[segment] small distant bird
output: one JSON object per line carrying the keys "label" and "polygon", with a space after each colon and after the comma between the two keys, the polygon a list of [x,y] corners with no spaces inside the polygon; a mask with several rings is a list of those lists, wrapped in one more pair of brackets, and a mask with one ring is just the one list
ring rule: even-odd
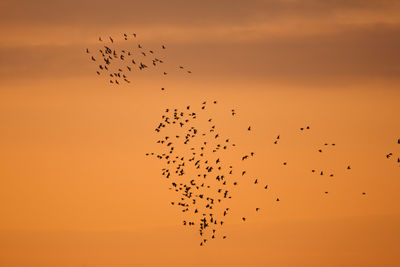
{"label": "small distant bird", "polygon": [[242,217],[242,220],[245,221],[247,219],[244,217]]}
{"label": "small distant bird", "polygon": [[256,208],[256,211],[260,210],[258,209],[260,208]]}
{"label": "small distant bird", "polygon": [[251,130],[251,126],[249,126],[248,129],[249,132]]}
{"label": "small distant bird", "polygon": [[166,49],[165,45],[162,45],[162,49]]}
{"label": "small distant bird", "polygon": [[162,91],[166,90],[164,89],[166,88],[161,88]]}
{"label": "small distant bird", "polygon": [[348,167],[347,165],[347,169],[350,170],[351,168],[350,164]]}

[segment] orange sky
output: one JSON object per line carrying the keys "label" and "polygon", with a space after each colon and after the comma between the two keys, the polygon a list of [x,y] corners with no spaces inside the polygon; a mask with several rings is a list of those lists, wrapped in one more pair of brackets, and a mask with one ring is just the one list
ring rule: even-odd
{"label": "orange sky", "polygon": [[[396,160],[400,155],[400,119],[400,62],[400,5],[398,1],[357,0],[193,1],[6,1],[0,4],[0,267],[113,266],[399,266],[400,210],[399,204],[400,168]],[[182,227],[182,215],[168,203],[175,198],[160,174],[161,162],[146,158],[144,153],[157,150],[154,128],[165,108],[192,106],[199,109],[202,101],[219,100],[218,105],[206,111],[213,117],[222,134],[230,137],[238,143],[237,153],[256,151],[256,158],[247,164],[250,174],[271,185],[268,192],[257,191],[248,183],[232,199],[232,215],[226,222],[227,240],[218,240],[199,248],[197,231]],[[191,66],[192,75],[182,75],[173,71],[166,78],[151,70],[135,78],[132,84],[115,87],[98,78],[85,52],[86,47],[96,48],[98,36],[120,36],[125,32],[135,32],[145,47],[167,46],[166,57],[167,64]],[[323,179],[309,173],[316,166],[332,170],[336,174],[334,179]],[[314,152],[325,142],[336,143],[335,149],[321,156]],[[283,137],[279,147],[271,144],[278,133]],[[301,135],[298,129],[310,124],[311,132]],[[244,225],[239,218],[244,214],[249,218]],[[237,109],[237,117],[229,116],[232,108]],[[255,214],[253,206],[261,206],[261,213]],[[390,160],[385,157],[389,151],[395,155]],[[349,163],[353,167],[350,173],[344,169]],[[250,134],[246,131],[248,124],[254,128]],[[281,161],[288,161],[288,166],[283,169]],[[273,201],[279,195],[281,203]]]}

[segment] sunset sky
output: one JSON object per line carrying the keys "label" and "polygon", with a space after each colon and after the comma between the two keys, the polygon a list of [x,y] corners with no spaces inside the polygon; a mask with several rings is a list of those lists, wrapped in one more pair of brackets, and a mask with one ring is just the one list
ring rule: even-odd
{"label": "sunset sky", "polygon": [[[340,266],[400,266],[400,164],[396,162],[400,155],[400,52],[400,0],[299,0],[231,1],[223,0],[181,1],[175,0],[111,1],[1,0],[0,9],[0,267],[221,266],[333,267]],[[146,152],[157,152],[155,128],[165,108],[183,108],[188,104],[200,110],[201,102],[217,100],[219,104],[205,112],[214,117],[221,133],[238,143],[237,153],[254,151],[257,155],[247,166],[249,173],[271,186],[268,191],[259,191],[245,184],[232,200],[232,216],[226,220],[227,239],[214,241],[200,248],[197,230],[182,227],[182,214],[169,203],[176,197],[161,174],[162,162],[144,157]],[[111,36],[121,44],[125,33],[136,33],[142,45],[156,50],[164,43],[168,77],[156,71],[136,72],[131,83],[113,87],[97,73],[85,50],[99,48],[98,36]],[[336,172],[333,179],[312,174],[311,168],[323,168]],[[329,153],[318,154],[317,150],[326,142],[337,144]],[[184,75],[175,70],[179,64],[191,69],[192,75]],[[304,135],[298,129],[310,124],[311,130]],[[272,143],[278,134],[283,141],[277,146]],[[135,46],[136,42],[126,41],[125,46]],[[248,219],[244,224],[240,219],[244,213]],[[231,109],[236,109],[237,116],[231,117]],[[254,211],[255,206],[262,208],[258,215]]]}

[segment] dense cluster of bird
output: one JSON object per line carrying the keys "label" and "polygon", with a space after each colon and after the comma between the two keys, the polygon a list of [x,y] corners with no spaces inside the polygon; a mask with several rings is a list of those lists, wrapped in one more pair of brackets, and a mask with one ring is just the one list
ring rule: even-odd
{"label": "dense cluster of bird", "polygon": [[[184,110],[176,109],[166,109],[154,131],[161,135],[156,142],[165,148],[159,153],[149,153],[145,155],[155,157],[164,162],[165,166],[161,171],[163,176],[170,182],[170,189],[178,193],[177,201],[172,201],[171,205],[177,206],[182,212],[187,214],[187,219],[183,220],[183,225],[197,227],[201,238],[200,246],[204,245],[207,241],[218,237],[225,239],[226,235],[220,235],[218,229],[224,225],[225,217],[229,214],[230,210],[228,203],[232,196],[232,187],[238,186],[240,178],[246,176],[246,170],[238,170],[235,166],[224,159],[224,152],[229,151],[235,147],[235,143],[228,137],[223,137],[212,118],[203,116],[202,112],[206,109],[208,103],[204,100],[198,110],[188,105]],[[244,161],[254,156],[255,152],[251,152],[242,156],[240,160]],[[216,105],[218,101],[212,101],[210,105]],[[258,179],[254,179],[254,184],[258,184]],[[265,190],[269,187],[264,185]],[[252,127],[248,127],[249,132]]]}
{"label": "dense cluster of bird", "polygon": [[[243,167],[239,167],[230,161],[232,151],[237,146],[229,136],[223,136],[212,118],[204,112],[211,105],[218,105],[218,101],[204,101],[198,106],[187,105],[183,108],[166,108],[155,128],[158,137],[156,141],[162,148],[157,152],[146,153],[146,156],[153,157],[163,162],[161,173],[169,183],[169,188],[178,196],[170,204],[178,208],[184,215],[183,225],[197,228],[201,239],[200,246],[205,245],[208,240],[219,238],[226,239],[227,235],[223,233],[222,228],[231,211],[230,201],[243,179],[265,190],[269,189],[268,185],[259,178],[251,177]],[[144,71],[151,67],[156,69],[161,68],[161,75],[168,75],[166,69],[162,67],[165,58],[157,53],[166,49],[166,45],[159,45],[159,51],[145,49],[141,43],[132,44],[136,40],[137,34],[124,34],[120,37],[122,42],[128,42],[131,47],[130,49],[116,49],[116,39],[110,37],[97,39],[103,46],[93,52],[87,48],[86,52],[93,63],[97,65],[96,73],[107,77],[109,84],[118,85],[123,82],[131,83],[130,75],[135,71]],[[331,171],[316,168],[311,169],[311,173],[322,176],[332,177],[336,175]],[[335,147],[336,143],[324,143],[315,149],[315,153],[323,153],[331,147]],[[238,161],[244,163],[255,156],[255,152],[251,151],[238,157]],[[273,145],[278,145],[282,139],[278,134],[272,141]],[[300,132],[311,131],[311,127],[307,125],[299,128]],[[192,72],[181,66],[177,66],[177,69],[189,74]],[[235,109],[231,109],[230,115],[235,117],[237,113]],[[394,157],[393,153],[388,153],[385,158],[390,159]],[[351,166],[346,164],[345,169],[350,172]],[[246,222],[246,216],[241,216],[241,221]],[[252,131],[252,127],[247,125],[247,131]],[[281,198],[275,197],[274,201],[279,202]],[[255,212],[259,211],[261,207],[255,207]],[[288,162],[284,161],[282,166],[287,166]],[[400,156],[396,161],[400,164]],[[328,190],[323,192],[328,195]],[[165,91],[164,86],[160,90]]]}
{"label": "dense cluster of bird", "polygon": [[[119,85],[122,83],[132,83],[132,78],[131,77],[135,71],[144,71],[151,68],[157,70],[162,69],[158,72],[164,76],[168,74],[166,67],[162,67],[165,61],[164,57],[165,45],[160,45],[156,52],[155,50],[145,48],[142,44],[136,41],[137,36],[136,33],[129,34],[125,33],[118,39],[111,37],[105,38],[99,37],[98,41],[101,45],[100,47],[93,50],[86,47],[86,54],[88,55],[91,62],[96,65],[96,73],[100,76],[105,76],[108,82],[113,85]],[[191,74],[192,70],[187,70],[184,66],[180,65],[175,68],[186,73]],[[127,45],[126,49],[118,48],[122,45]],[[116,42],[121,40],[123,44]],[[165,87],[160,89],[164,91]]]}

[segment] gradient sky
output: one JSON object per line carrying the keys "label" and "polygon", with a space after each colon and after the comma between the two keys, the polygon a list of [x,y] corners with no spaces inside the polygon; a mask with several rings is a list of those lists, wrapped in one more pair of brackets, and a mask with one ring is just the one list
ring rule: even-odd
{"label": "gradient sky", "polygon": [[[14,1],[2,0],[0,7],[0,267],[149,266],[399,266],[400,210],[400,167],[395,161],[400,155],[400,118],[400,1],[377,0],[171,1],[49,1]],[[144,157],[147,151],[156,151],[154,128],[165,107],[199,106],[202,100],[219,100],[219,106],[210,111],[224,134],[237,141],[243,151],[254,150],[257,156],[248,169],[272,187],[268,194],[257,194],[246,185],[231,205],[236,209],[226,227],[229,238],[199,248],[197,232],[181,227],[181,215],[168,204],[174,198],[160,174],[161,163]],[[132,84],[113,88],[96,76],[94,67],[85,54],[86,47],[96,48],[98,36],[120,36],[125,32],[135,32],[146,47],[167,46],[167,60],[170,64],[191,66],[192,76],[171,73],[167,79],[150,71],[135,78]],[[308,170],[317,165],[335,170],[335,180],[327,180],[311,175]],[[322,157],[314,152],[325,142],[337,143],[335,151]],[[311,124],[312,130],[308,136],[300,136],[298,128]],[[285,141],[278,147],[271,144],[278,133]],[[263,212],[258,215],[248,211],[258,204]],[[249,219],[245,225],[238,220],[244,212]],[[234,120],[228,115],[233,107],[239,115]],[[248,124],[254,128],[250,138],[246,130]],[[350,174],[344,170],[349,163],[353,168]],[[283,160],[290,162],[285,170],[281,165]],[[385,159],[390,151],[397,158]],[[278,205],[274,200],[278,195],[282,200]],[[165,85],[166,92],[159,91]]]}

